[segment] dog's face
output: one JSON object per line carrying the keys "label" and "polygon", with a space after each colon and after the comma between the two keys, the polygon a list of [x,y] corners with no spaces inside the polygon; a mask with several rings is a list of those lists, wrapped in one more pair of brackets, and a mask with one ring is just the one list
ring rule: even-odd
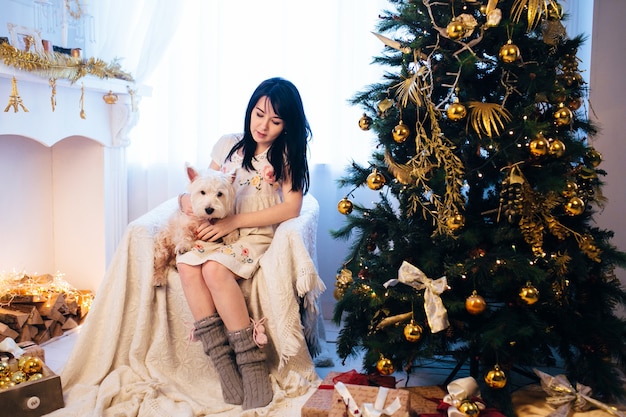
{"label": "dog's face", "polygon": [[191,182],[188,187],[190,195],[194,215],[201,218],[213,219],[214,218],[222,218],[232,213],[234,209],[235,191],[233,184],[233,176],[210,169],[200,175],[192,168],[188,168],[188,174]]}

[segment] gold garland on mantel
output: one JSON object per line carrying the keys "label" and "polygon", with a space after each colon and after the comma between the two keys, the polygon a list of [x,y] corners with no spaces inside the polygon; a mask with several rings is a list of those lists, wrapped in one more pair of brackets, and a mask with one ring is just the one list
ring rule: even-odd
{"label": "gold garland on mantel", "polygon": [[58,79],[68,79],[73,83],[85,76],[90,75],[103,79],[113,78],[133,82],[133,78],[129,73],[122,71],[120,65],[116,61],[112,63],[107,63],[101,59],[92,57],[84,60],[80,58],[67,55],[55,52],[51,53],[40,54],[18,50],[18,49],[6,43],[0,44],[0,59],[2,59],[5,65],[17,68],[17,69],[34,73],[43,76]]}

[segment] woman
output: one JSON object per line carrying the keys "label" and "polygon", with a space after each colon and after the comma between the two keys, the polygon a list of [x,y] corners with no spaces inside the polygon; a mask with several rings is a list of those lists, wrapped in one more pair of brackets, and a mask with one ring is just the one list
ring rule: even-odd
{"label": "woman", "polygon": [[[220,138],[213,150],[210,168],[235,173],[234,184],[237,190],[235,214],[213,223],[205,223],[197,229],[198,239],[204,242],[199,247],[177,257],[177,265],[185,296],[195,321],[194,336],[202,341],[204,349],[218,371],[225,402],[232,404],[241,404],[243,409],[262,407],[270,403],[273,396],[265,355],[254,337],[258,324],[250,318],[244,297],[237,280],[252,278],[258,267],[258,261],[270,244],[276,227],[282,222],[300,215],[303,196],[309,189],[309,175],[307,159],[307,143],[311,136],[311,131],[305,115],[300,94],[292,83],[281,78],[271,78],[261,83],[251,97],[245,114],[244,133],[240,135],[227,135]],[[220,244],[219,239],[236,229],[240,229],[240,239],[232,245]],[[179,201],[184,212],[191,212],[190,196],[183,194]]]}

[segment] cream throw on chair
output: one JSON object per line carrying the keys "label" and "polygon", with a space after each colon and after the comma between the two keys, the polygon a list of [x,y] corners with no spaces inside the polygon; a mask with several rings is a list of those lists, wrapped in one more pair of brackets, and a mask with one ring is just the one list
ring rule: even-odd
{"label": "cream throw on chair", "polygon": [[209,416],[266,416],[299,415],[299,410],[319,382],[311,356],[320,353],[318,296],[325,288],[316,271],[316,237],[319,207],[314,197],[306,195],[300,217],[281,223],[270,247],[262,259],[254,279],[246,281],[243,286],[254,319],[267,318],[266,329],[271,343],[266,347],[275,399],[267,407],[242,412],[241,407],[225,404],[222,399],[218,377],[200,343],[188,341],[193,321],[187,306],[176,270],[170,270],[166,287],[152,287],[153,236],[177,207],[176,198],[167,201],[129,225],[109,267],[71,355],[61,374],[66,407],[48,415],[55,417],[117,416],[166,417]]}

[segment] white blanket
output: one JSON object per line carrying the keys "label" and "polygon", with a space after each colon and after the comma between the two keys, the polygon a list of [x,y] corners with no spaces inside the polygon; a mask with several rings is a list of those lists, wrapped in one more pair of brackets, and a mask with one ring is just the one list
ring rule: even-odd
{"label": "white blanket", "polygon": [[71,355],[61,374],[66,407],[48,415],[53,417],[86,416],[131,417],[252,416],[299,415],[299,410],[319,382],[309,350],[319,353],[319,342],[317,338],[318,296],[325,288],[316,271],[316,233],[319,209],[317,201],[307,194],[300,217],[285,222],[277,229],[274,241],[262,259],[257,275],[243,286],[254,318],[267,317],[266,329],[271,343],[266,348],[274,391],[274,399],[268,407],[242,412],[241,407],[223,403],[218,377],[200,343],[188,341],[193,321],[183,294],[176,271],[170,270],[167,287],[152,287],[153,236],[176,208],[176,199],[169,200],[129,225],[102,283]]}

